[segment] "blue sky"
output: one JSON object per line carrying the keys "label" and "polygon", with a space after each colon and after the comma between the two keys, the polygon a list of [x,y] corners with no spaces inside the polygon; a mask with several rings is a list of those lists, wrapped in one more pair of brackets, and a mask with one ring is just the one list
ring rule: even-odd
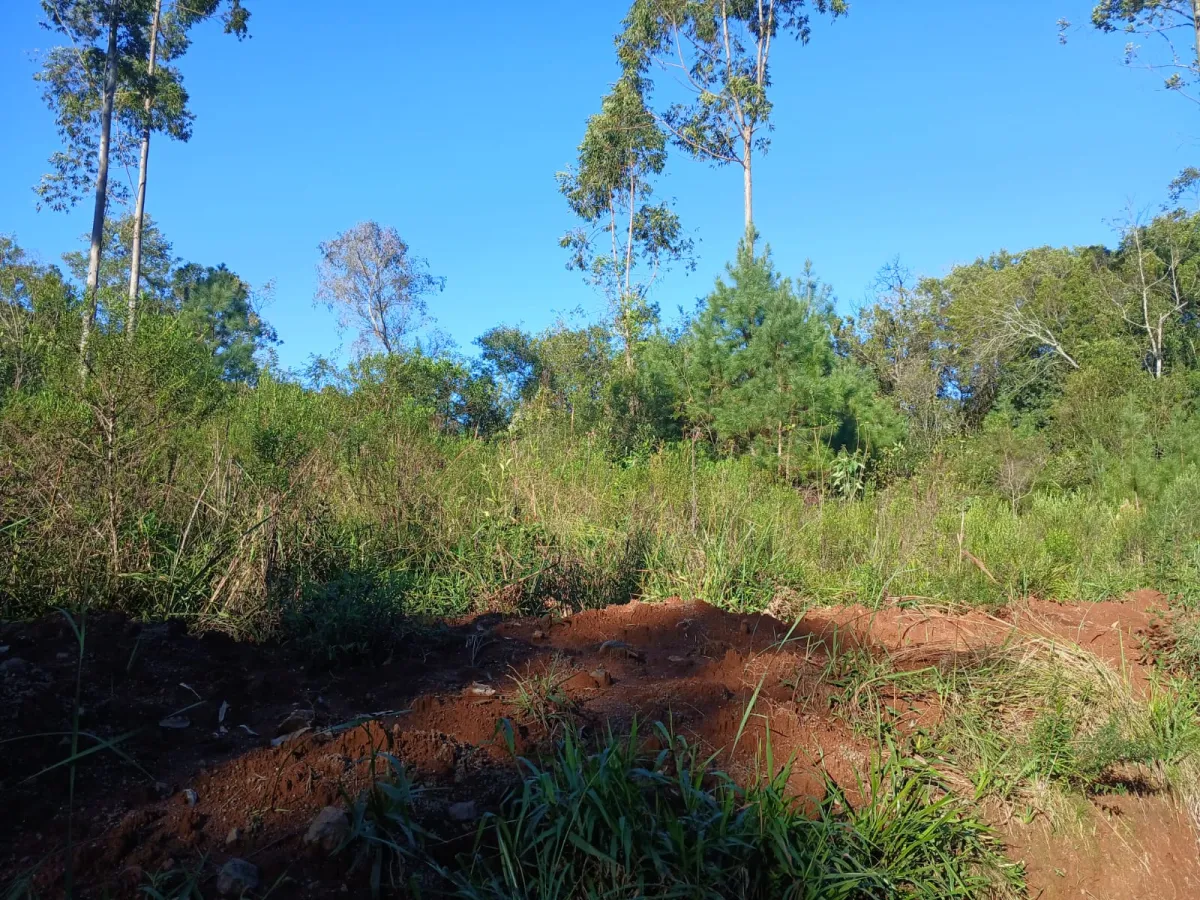
{"label": "blue sky", "polygon": [[[365,218],[394,225],[448,282],[431,311],[465,352],[477,335],[500,321],[540,329],[576,306],[598,314],[601,301],[565,265],[556,239],[573,224],[553,175],[570,163],[585,122],[616,75],[611,39],[625,10],[624,0],[531,0],[519,9],[479,0],[453,6],[388,0],[333,3],[310,0],[252,0],[252,40],[240,44],[212,29],[199,34],[183,66],[197,121],[188,145],[159,140],[153,150],[147,208],[183,258],[207,264],[225,263],[255,285],[276,282],[268,317],[280,334],[285,366],[345,347],[326,312],[312,307],[317,244]],[[1185,165],[1196,163],[1195,111],[1186,100],[1163,92],[1156,77],[1121,65],[1122,39],[1079,29],[1066,47],[1057,44],[1057,18],[1087,21],[1087,0],[929,0],[913,3],[856,0],[846,20],[816,24],[810,45],[780,44],[774,52],[774,145],[756,171],[756,221],[784,274],[798,273],[807,257],[836,291],[843,312],[861,301],[878,267],[897,255],[915,271],[931,275],[1001,248],[1112,241],[1114,223],[1128,206],[1147,211],[1162,201],[1167,182]],[[0,228],[49,263],[78,245],[91,217],[84,207],[68,215],[36,211],[32,189],[56,143],[52,121],[31,78],[38,51],[54,39],[40,28],[37,0],[0,2]],[[711,168],[675,152],[662,187],[699,243],[699,269],[660,280],[655,297],[666,311],[695,305],[732,254],[742,227],[740,171]]]}

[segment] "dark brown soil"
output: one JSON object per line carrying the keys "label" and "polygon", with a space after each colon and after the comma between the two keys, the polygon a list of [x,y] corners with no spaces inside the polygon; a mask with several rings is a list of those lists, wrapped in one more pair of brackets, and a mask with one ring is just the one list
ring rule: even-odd
{"label": "dark brown soil", "polygon": [[[89,619],[80,704],[81,750],[113,742],[80,762],[71,808],[66,767],[41,771],[68,756],[77,667],[76,641],[65,619],[0,627],[0,786],[0,885],[35,867],[39,896],[62,895],[68,822],[76,848],[75,869],[80,896],[132,896],[147,873],[201,865],[209,880],[228,857],[244,857],[260,867],[265,887],[283,879],[276,897],[360,896],[366,872],[347,872],[349,860],[306,851],[302,838],[317,811],[355,795],[369,781],[372,750],[386,749],[405,763],[424,788],[418,815],[458,850],[475,826],[446,815],[450,804],[472,799],[479,810],[494,808],[516,781],[516,769],[497,731],[498,719],[515,721],[518,750],[526,751],[548,737],[535,720],[525,721],[514,704],[517,677],[557,667],[576,719],[589,730],[625,729],[632,720],[663,721],[723,752],[725,766],[752,766],[768,727],[777,759],[797,758],[791,788],[802,798],[820,793],[822,767],[842,784],[851,785],[874,751],[836,712],[838,689],[826,679],[832,635],[914,662],[1003,640],[1016,628],[1076,642],[1145,683],[1140,655],[1161,597],[1141,592],[1124,601],[1073,607],[1032,600],[1000,616],[844,608],[811,612],[795,628],[767,615],[737,616],[700,603],[633,604],[561,617],[504,620],[495,615],[449,624],[408,639],[385,660],[331,670],[312,666],[285,646],[239,644],[221,635],[190,636],[177,624],[138,626],[114,615]],[[1048,833],[1041,825],[1005,825],[1014,856],[1028,861],[1033,897],[1200,897],[1200,860],[1191,818],[1168,797],[1151,795],[1099,800],[1075,834]],[[936,711],[916,702],[898,716],[900,727],[912,727]],[[754,713],[734,747],[747,705],[761,684]],[[310,728],[279,747],[271,743],[282,729]],[[186,728],[163,727],[172,715],[187,718]]]}

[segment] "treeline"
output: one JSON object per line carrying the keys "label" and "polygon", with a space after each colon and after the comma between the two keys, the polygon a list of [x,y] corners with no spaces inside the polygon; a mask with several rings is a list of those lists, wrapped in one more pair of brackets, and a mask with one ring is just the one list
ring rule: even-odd
{"label": "treeline", "polygon": [[[870,601],[909,595],[994,604],[1026,592],[1091,597],[1147,584],[1179,591],[1193,582],[1198,558],[1196,306],[1200,218],[1174,211],[1128,231],[1117,248],[1039,249],[989,256],[939,279],[914,280],[895,264],[882,271],[876,300],[850,319],[835,315],[831,290],[808,268],[795,280],[779,275],[765,246],[742,250],[691,318],[669,329],[650,311],[633,330],[617,320],[557,325],[535,335],[506,325],[485,332],[471,358],[431,342],[424,302],[410,293],[402,316],[359,320],[359,337],[370,346],[386,324],[393,351],[364,352],[345,368],[318,360],[304,372],[285,373],[272,356],[274,337],[246,283],[224,267],[180,263],[152,222],[146,234],[147,283],[138,333],[128,340],[117,303],[92,331],[92,374],[81,383],[77,368],[82,293],[69,274],[31,261],[7,240],[0,286],[0,552],[5,615],[32,614],[55,604],[115,604],[139,613],[184,614],[238,630],[271,628],[283,618],[310,631],[358,621],[345,640],[322,633],[321,645],[357,646],[397,613],[457,613],[483,604],[532,610],[546,600],[583,604],[683,593],[742,608],[762,608],[779,596]],[[112,226],[99,295],[120,297],[130,230],[121,221]],[[354,300],[341,286],[329,302]]]}
{"label": "treeline", "polygon": [[[674,441],[695,444],[712,457],[751,456],[789,485],[829,492],[836,461],[849,459],[863,474],[855,490],[911,473],[941,447],[981,431],[1037,447],[1060,489],[1087,485],[1087,474],[1057,453],[1099,446],[1116,451],[1122,415],[1145,417],[1148,440],[1189,412],[1198,363],[1196,303],[1200,285],[1200,217],[1177,210],[1127,230],[1118,246],[999,252],[937,278],[916,279],[896,261],[880,270],[874,300],[846,319],[835,314],[833,293],[808,264],[796,280],[777,272],[769,248],[743,246],[692,315],[667,328],[649,303],[634,324],[621,317],[582,324],[562,321],[539,333],[498,325],[478,338],[472,355],[461,354],[432,328],[424,297],[439,284],[409,252],[336,274],[325,244],[321,294],[355,332],[360,352],[345,369],[317,357],[302,371],[284,371],[274,356],[276,338],[250,285],[225,267],[181,262],[152,221],[143,242],[144,312],[159,337],[189,344],[190,380],[211,385],[215,397],[237,397],[265,378],[300,385],[313,394],[353,393],[369,385],[387,392],[387,402],[419,411],[441,435],[486,439],[545,427],[597,442],[614,461],[647,455]],[[3,239],[1,395],[8,404],[46,390],[87,396],[88,381],[72,384],[87,261],[83,254],[66,254],[67,270],[31,261],[12,239]],[[106,229],[100,296],[119,296],[131,251],[132,223],[127,216]],[[120,305],[102,306],[97,339],[125,336],[128,353],[111,350],[110,368],[137,354]],[[337,238],[362,266],[364,244],[391,230],[368,222]]]}

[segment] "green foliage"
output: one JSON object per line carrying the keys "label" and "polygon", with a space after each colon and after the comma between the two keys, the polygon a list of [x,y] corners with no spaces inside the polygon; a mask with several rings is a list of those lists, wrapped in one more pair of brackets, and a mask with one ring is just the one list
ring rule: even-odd
{"label": "green foliage", "polygon": [[[119,316],[101,317],[93,339],[93,373],[81,390],[76,377],[76,296],[55,270],[32,264],[7,241],[0,284],[6,382],[0,401],[0,592],[5,615],[33,615],[53,604],[95,603],[146,615],[185,615],[232,633],[262,635],[280,627],[323,661],[385,653],[402,634],[397,619],[463,613],[485,606],[539,613],[550,601],[576,608],[679,595],[738,610],[765,610],[781,592],[818,603],[916,597],[997,607],[1029,593],[1066,600],[1103,598],[1137,587],[1158,587],[1194,604],[1200,561],[1198,393],[1190,312],[1163,322],[1163,372],[1147,366],[1141,337],[1120,325],[1112,281],[1135,277],[1137,252],[1166,261],[1168,281],[1190,291],[1196,219],[1174,213],[1133,234],[1119,249],[1004,254],[917,285],[891,272],[875,305],[849,326],[832,320],[829,291],[808,270],[798,284],[777,275],[767,254],[744,250],[693,320],[677,333],[656,328],[629,350],[607,324],[561,322],[537,335],[502,326],[482,336],[478,362],[416,349],[362,356],[341,370],[323,362],[304,383],[250,361],[269,336],[239,278],[221,267],[181,266],[153,226],[147,227],[146,318],[134,342],[126,341]],[[993,346],[984,320],[1013,299],[1056,331],[1077,367],[1036,339]],[[111,223],[102,290],[123,291],[124,223]]]}
{"label": "green foliage", "polygon": [[1014,639],[1001,646],[966,654],[956,654],[921,669],[893,669],[888,677],[858,682],[858,705],[874,712],[877,732],[892,727],[899,694],[936,702],[940,713],[936,723],[908,734],[914,751],[931,760],[948,776],[970,784],[977,800],[988,798],[1052,815],[1056,799],[1079,793],[1099,793],[1141,785],[1189,797],[1196,789],[1193,766],[1200,748],[1200,723],[1195,685],[1182,680],[1152,685],[1149,699],[1136,695],[1128,682],[1100,661],[1070,646],[1039,639]]}
{"label": "green foliage", "polygon": [[406,618],[406,595],[412,590],[415,574],[401,570],[394,572],[372,573],[343,572],[324,584],[302,584],[300,597],[284,609],[283,626],[297,644],[315,660],[328,664],[349,662],[375,656],[381,658],[412,627]]}
{"label": "green foliage", "polygon": [[556,734],[563,728],[572,725],[570,714],[573,705],[562,686],[571,675],[569,664],[563,656],[555,655],[543,671],[530,671],[524,674],[515,672],[511,677],[516,690],[512,704],[527,722],[538,724],[547,734]]}
{"label": "green foliage", "polygon": [[373,748],[367,759],[370,781],[369,787],[350,804],[350,825],[346,839],[334,852],[348,850],[353,853],[352,870],[365,865],[372,899],[381,897],[384,886],[395,889],[408,886],[408,868],[415,861],[423,859],[425,841],[431,836],[413,819],[413,804],[420,792],[410,781],[401,760],[391,754]]}
{"label": "green foliage", "polygon": [[626,74],[603,100],[600,113],[590,118],[574,169],[558,174],[559,187],[574,214],[585,224],[564,236],[559,243],[571,253],[569,266],[583,272],[588,281],[603,292],[608,302],[615,332],[623,343],[627,368],[633,369],[633,354],[649,327],[657,323],[657,309],[646,299],[658,274],[681,260],[690,266],[693,245],[668,203],[654,200],[652,180],[664,169],[666,138],[645,106],[640,79]]}
{"label": "green foliage", "polygon": [[[1137,63],[1147,68],[1169,70],[1164,82],[1165,88],[1186,94],[1200,76],[1200,48],[1194,47],[1191,39],[1195,24],[1195,8],[1191,0],[1100,0],[1092,10],[1091,23],[1098,30],[1108,33],[1121,33],[1129,36],[1125,49],[1126,64]],[[1142,48],[1132,37],[1149,39],[1164,55],[1143,59],[1138,55]],[[1182,48],[1177,43],[1180,30],[1184,32]],[[1065,30],[1068,22],[1060,21],[1060,28]]]}
{"label": "green foliage", "polygon": [[900,412],[907,424],[906,444],[922,457],[957,430],[960,423],[960,407],[952,398],[956,370],[954,348],[946,338],[946,294],[929,281],[915,283],[912,274],[897,259],[886,265],[876,277],[874,302],[860,310],[856,317],[837,325],[837,339],[840,352],[863,366],[878,383],[880,394]]}
{"label": "green foliage", "polygon": [[835,18],[848,10],[845,0],[776,0],[770,4],[708,0],[633,0],[617,39],[618,57],[627,79],[633,79],[643,93],[652,87],[647,75],[656,63],[673,72],[690,96],[687,101],[671,103],[657,116],[677,146],[686,153],[715,166],[733,164],[743,168],[746,240],[753,245],[753,157],[769,149],[772,105],[767,92],[771,84],[770,52],[781,36],[791,36],[804,43],[810,38],[810,12],[829,13]]}
{"label": "green foliage", "polygon": [[251,382],[257,377],[258,365],[255,356],[258,351],[276,340],[275,332],[264,321],[252,303],[250,286],[223,265],[204,268],[191,264],[173,272],[173,290],[178,303],[178,316],[183,325],[204,341],[211,350],[227,380]]}
{"label": "green foliage", "polygon": [[[227,32],[245,38],[250,12],[237,0],[192,0],[164,3],[159,25],[157,66],[152,78],[146,71],[156,0],[121,0],[111,3],[100,0],[42,0],[43,26],[66,39],[68,45],[49,50],[35,79],[42,85],[45,101],[54,114],[62,148],[50,156],[50,170],[35,189],[41,205],[58,210],[69,209],[93,189],[97,173],[100,136],[100,114],[110,28],[116,30],[116,92],[114,96],[114,138],[111,145],[112,162],[137,170],[137,150],[144,127],[183,142],[190,138],[193,119],[180,71],[171,63],[183,56],[190,44],[190,31],[198,24],[219,15]],[[123,201],[128,193],[119,179],[109,180],[110,197]]]}
{"label": "green foliage", "polygon": [[[170,242],[148,215],[143,223],[141,253],[141,307],[145,315],[168,316],[208,347],[229,381],[253,382],[258,376],[261,361],[278,341],[273,329],[264,321],[250,285],[222,264],[215,267],[189,263],[181,264]],[[124,329],[127,316],[125,302],[135,225],[134,216],[128,215],[105,223],[98,287],[106,310],[101,326],[108,330]],[[88,266],[87,254],[76,250],[63,256],[76,281],[85,282]]]}
{"label": "green foliage", "polygon": [[895,754],[874,761],[863,804],[850,808],[837,785],[828,783],[826,796],[812,811],[788,797],[786,787],[791,765],[776,766],[767,747],[761,773],[743,788],[686,739],[660,724],[646,737],[635,726],[628,736],[611,736],[594,749],[569,730],[554,756],[542,763],[521,759],[525,782],[500,813],[483,826],[473,865],[456,878],[461,897],[749,897],[846,898],[892,895],[965,898],[996,896],[1019,881],[1019,875],[1002,860],[986,828],[940,788],[931,770]]}
{"label": "green foliage", "polygon": [[691,356],[687,377],[688,409],[692,419],[706,428],[718,444],[776,456],[779,473],[789,480],[794,472],[810,475],[824,461],[823,450],[868,450],[878,442],[891,443],[898,435],[900,424],[888,409],[872,401],[872,386],[863,372],[836,357],[831,336],[831,291],[806,270],[798,292],[772,269],[769,250],[757,257],[743,241],[736,264],[728,267],[728,283],[720,279],[693,326],[689,347]]}
{"label": "green foliage", "polygon": [[71,348],[77,345],[78,317],[75,294],[56,268],[43,266],[31,261],[13,239],[0,236],[0,403],[8,391],[27,390],[53,377],[52,368],[66,358]]}

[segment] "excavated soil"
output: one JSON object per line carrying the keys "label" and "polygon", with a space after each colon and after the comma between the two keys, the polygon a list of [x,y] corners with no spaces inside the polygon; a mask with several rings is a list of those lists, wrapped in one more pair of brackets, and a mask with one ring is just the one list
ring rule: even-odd
{"label": "excavated soil", "polygon": [[[516,770],[496,723],[510,720],[519,752],[531,752],[549,736],[516,707],[517,679],[555,667],[575,718],[585,729],[621,731],[633,721],[671,721],[677,730],[720,751],[732,772],[753,765],[768,727],[776,759],[796,758],[790,786],[801,799],[821,793],[824,772],[849,787],[875,750],[838,715],[839,688],[828,680],[830,647],[856,646],[892,654],[898,665],[918,665],[1004,641],[1019,631],[1077,643],[1145,687],[1150,674],[1143,656],[1163,606],[1160,595],[1141,591],[1118,602],[1065,606],[1032,599],[999,615],[954,614],[896,607],[873,611],[852,607],[811,611],[794,626],[767,615],[738,616],[700,603],[641,603],[539,619],[483,616],[416,633],[382,661],[332,669],[313,666],[284,645],[239,643],[219,634],[189,635],[179,623],[140,625],[112,615],[90,619],[81,670],[74,635],[63,618],[0,627],[0,884],[31,871],[40,896],[62,895],[69,826],[78,896],[133,896],[149,874],[182,867],[202,868],[209,897],[217,869],[232,856],[259,866],[263,888],[285,897],[360,896],[367,876],[343,858],[310,852],[302,839],[318,811],[356,795],[373,777],[368,762],[379,749],[392,753],[426,789],[418,801],[418,818],[441,836],[447,860],[469,847],[475,825],[461,803],[473,800],[476,814],[496,807],[516,782]],[[1200,898],[1200,858],[1192,818],[1166,795],[1146,794],[1090,800],[1073,829],[997,822],[1014,858],[1026,861],[1032,898]],[[68,757],[77,672],[81,672],[80,749],[100,748],[79,763],[72,803],[66,766],[42,771]],[[914,728],[937,710],[915,701],[898,713],[897,727]],[[756,707],[735,745],[746,708],[757,690]]]}

